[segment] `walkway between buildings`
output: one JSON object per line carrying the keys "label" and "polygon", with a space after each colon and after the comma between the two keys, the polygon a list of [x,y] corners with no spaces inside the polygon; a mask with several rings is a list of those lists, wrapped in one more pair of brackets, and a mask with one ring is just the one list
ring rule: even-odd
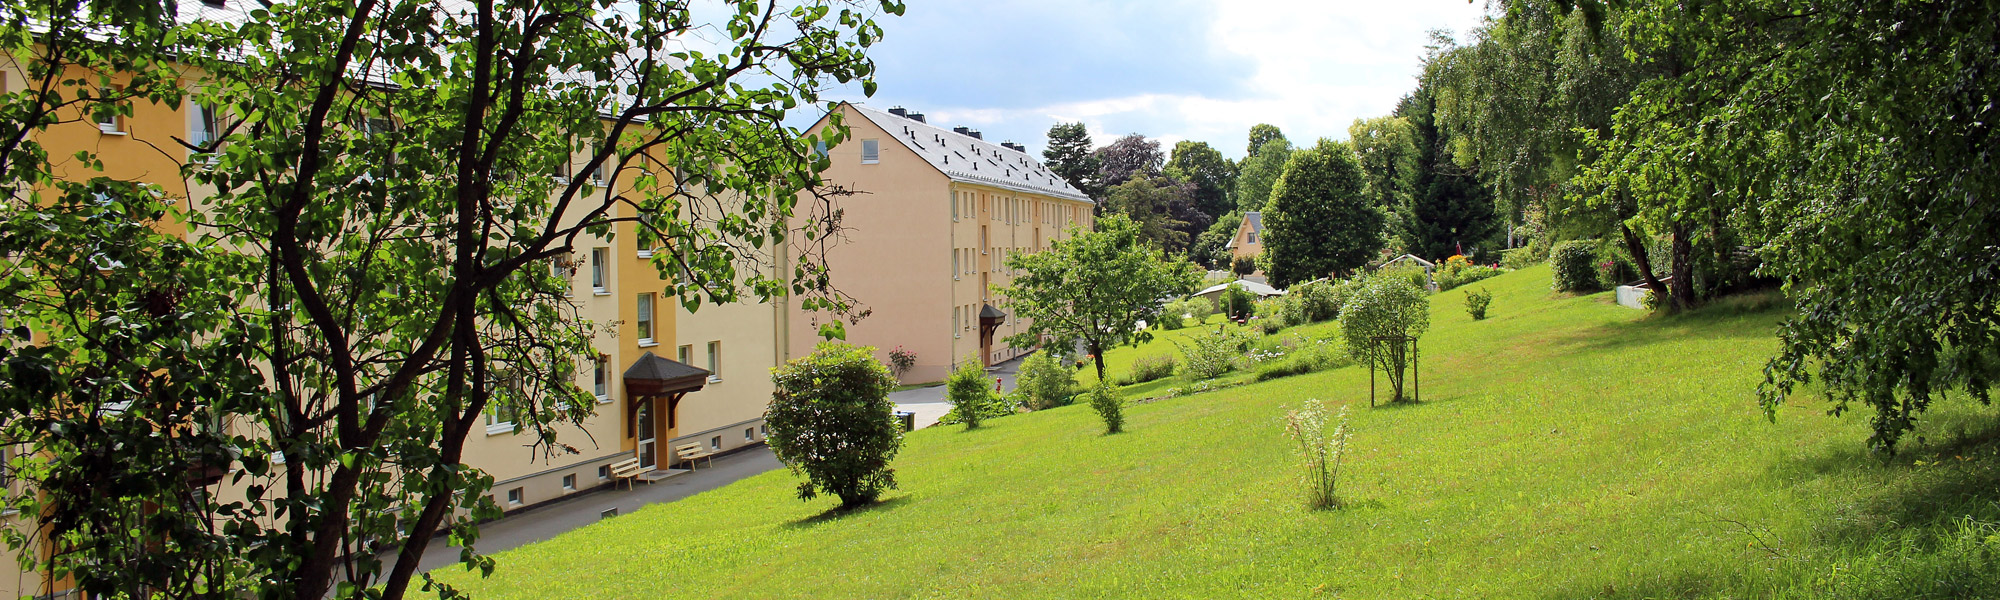
{"label": "walkway between buildings", "polygon": [[[477,547],[482,554],[491,554],[555,537],[560,534],[598,521],[606,510],[616,509],[620,515],[628,515],[649,504],[669,502],[721,487],[733,482],[783,467],[767,446],[758,446],[703,462],[702,468],[670,477],[652,484],[635,483],[629,491],[622,484],[612,489],[587,493],[580,497],[536,507],[481,525]],[[440,537],[429,543],[419,571],[426,571],[458,563],[460,548],[448,544],[446,538]]]}
{"label": "walkway between buildings", "polygon": [[[889,396],[889,400],[896,404],[898,411],[912,412],[916,414],[916,428],[920,429],[931,426],[950,411],[951,406],[945,399],[945,386],[941,384],[935,386],[892,392]],[[1012,391],[1015,387],[1015,378],[1023,357],[1017,357],[988,368],[988,377],[1000,379],[1003,393]]]}

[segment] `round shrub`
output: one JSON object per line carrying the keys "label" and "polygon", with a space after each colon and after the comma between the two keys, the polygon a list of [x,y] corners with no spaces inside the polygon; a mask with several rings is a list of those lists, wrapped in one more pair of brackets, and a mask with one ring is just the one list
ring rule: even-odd
{"label": "round shrub", "polygon": [[[1300,324],[1320,322],[1337,318],[1340,308],[1340,298],[1336,292],[1334,284],[1324,280],[1319,280],[1298,285],[1288,290],[1287,297],[1288,302],[1296,303],[1295,314],[1288,313],[1288,320],[1293,324]],[[1297,320],[1291,320],[1296,315]]]}
{"label": "round shrub", "polygon": [[1254,256],[1234,257],[1231,263],[1232,271],[1239,275],[1249,275],[1255,273],[1257,269],[1256,261]]}
{"label": "round shrub", "polygon": [[1492,299],[1492,293],[1482,287],[1480,290],[1468,290],[1466,294],[1465,303],[1468,313],[1474,320],[1484,320]]}
{"label": "round shrub", "polygon": [[950,416],[963,423],[970,429],[979,427],[997,400],[992,384],[985,371],[977,362],[967,361],[948,376],[946,384],[946,398],[953,406]]}
{"label": "round shrub", "polygon": [[768,444],[776,456],[794,472],[807,478],[798,488],[798,497],[807,501],[822,493],[840,497],[842,508],[853,508],[873,502],[884,490],[897,487],[889,462],[898,452],[903,435],[887,396],[897,383],[887,367],[873,358],[874,348],[839,344],[822,344],[810,355],[793,360],[773,370],[775,390],[765,418],[770,428]]}
{"label": "round shrub", "polygon": [[1550,254],[1550,261],[1555,287],[1558,291],[1571,292],[1591,292],[1600,290],[1596,265],[1597,258],[1593,241],[1570,241],[1557,244]]}
{"label": "round shrub", "polygon": [[1035,352],[1024,360],[1018,374],[1016,392],[1022,394],[1021,404],[1030,410],[1041,410],[1070,404],[1072,400],[1072,389],[1075,385],[1074,372],[1065,367],[1045,350]]}

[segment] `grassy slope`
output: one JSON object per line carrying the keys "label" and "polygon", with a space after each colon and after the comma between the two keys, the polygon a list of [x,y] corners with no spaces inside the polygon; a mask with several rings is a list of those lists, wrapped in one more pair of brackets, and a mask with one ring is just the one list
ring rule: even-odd
{"label": "grassy slope", "polygon": [[[1941,406],[1923,432],[1932,440],[1887,465],[1858,453],[1864,422],[1825,416],[1817,401],[1789,405],[1769,424],[1751,399],[1779,312],[1719,309],[1679,318],[1649,318],[1611,304],[1606,296],[1552,297],[1545,267],[1481,282],[1496,294],[1488,321],[1470,322],[1456,290],[1433,297],[1433,330],[1425,339],[1425,403],[1368,409],[1365,370],[1348,368],[1130,407],[1128,435],[1103,436],[1087,407],[1071,407],[998,420],[982,431],[937,428],[913,433],[896,465],[903,486],[878,507],[842,516],[824,514],[832,501],[799,502],[790,473],[774,472],[679,502],[653,507],[498,556],[500,569],[487,581],[448,567],[437,575],[484,598],[603,597],[1635,597],[1902,596],[1938,585],[1992,586],[2000,575],[2000,534],[1975,533],[1972,559],[1937,541],[1954,527],[1945,515],[1971,513],[2000,521],[2000,458],[1992,442],[1948,442],[1995,426],[1989,408]],[[1353,405],[1354,451],[1342,484],[1350,509],[1317,513],[1302,508],[1289,446],[1277,421],[1283,407],[1309,397]],[[1943,587],[1937,597],[1964,597]]]}

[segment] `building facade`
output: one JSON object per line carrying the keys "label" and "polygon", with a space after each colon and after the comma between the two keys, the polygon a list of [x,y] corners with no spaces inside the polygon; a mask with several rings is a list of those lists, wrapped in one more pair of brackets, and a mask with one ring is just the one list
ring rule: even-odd
{"label": "building facade", "polygon": [[[1264,229],[1261,217],[1261,212],[1253,211],[1244,213],[1239,227],[1231,241],[1226,244],[1225,248],[1229,250],[1232,256],[1232,260],[1238,260],[1246,258],[1256,258],[1262,253],[1264,246]],[[1258,271],[1262,271],[1262,265],[1259,265]]]}
{"label": "building facade", "polygon": [[[588,235],[578,238],[576,254],[549,267],[570,278],[570,295],[581,319],[598,325],[593,355],[580,356],[575,383],[596,397],[596,412],[579,425],[558,428],[559,440],[577,453],[556,453],[536,446],[537,437],[497,411],[468,435],[461,462],[490,474],[496,482],[489,492],[498,506],[509,512],[615,484],[611,464],[635,457],[656,476],[678,465],[673,448],[695,442],[713,454],[764,443],[763,414],[772,390],[769,369],[783,359],[782,303],[743,303],[707,306],[693,313],[680,306],[648,249],[639,247],[634,230],[610,238]],[[180,175],[190,156],[176,138],[202,144],[217,131],[218,114],[190,101],[177,107],[134,100],[130,115],[100,120],[74,107],[58,114],[61,122],[33,135],[49,151],[56,178],[78,180],[100,176],[161,186],[174,202],[199,214],[214,190]],[[0,597],[63,595],[67,583],[43,581],[36,572],[19,572],[15,577],[0,576]],[[648,355],[678,363],[700,376],[667,382],[632,375],[649,363]],[[25,78],[13,62],[0,67],[0,91],[18,91]],[[158,221],[157,229],[183,237],[213,234],[175,219]],[[242,500],[249,481],[232,482],[226,477],[212,491],[224,500]],[[578,156],[571,168],[549,176],[611,179],[611,172],[576,174],[585,161]],[[100,172],[75,160],[76,153],[88,150],[104,163]],[[258,425],[242,420],[224,424],[236,432],[255,435]],[[12,511],[0,516],[18,527],[32,527],[33,522]],[[14,550],[0,548],[0,561],[18,565]],[[97,75],[78,71],[68,77],[88,81]],[[634,177],[618,176],[619,185],[629,186]],[[633,209],[619,204],[608,217]],[[33,448],[8,449],[10,458]],[[21,483],[8,477],[5,482],[19,490]],[[200,85],[192,72],[186,86]]]}
{"label": "building facade", "polygon": [[[1013,348],[1005,339],[1026,329],[991,292],[1012,280],[1004,259],[1015,254],[1039,252],[1076,229],[1092,228],[1094,203],[1016,144],[987,142],[977,131],[931,125],[922,114],[896,109],[882,111],[845,102],[837,107],[851,133],[847,142],[822,150],[832,162],[822,181],[858,192],[841,198],[843,236],[824,250],[835,288],[853,298],[866,317],[845,325],[846,342],[875,347],[882,361],[896,348],[915,354],[916,364],[902,379],[908,383],[941,381],[953,366],[967,361],[990,364],[1019,356],[1033,348]],[[786,318],[787,356],[804,356],[819,342],[818,327],[837,316],[799,309],[795,299]],[[812,131],[829,125],[824,117]]]}

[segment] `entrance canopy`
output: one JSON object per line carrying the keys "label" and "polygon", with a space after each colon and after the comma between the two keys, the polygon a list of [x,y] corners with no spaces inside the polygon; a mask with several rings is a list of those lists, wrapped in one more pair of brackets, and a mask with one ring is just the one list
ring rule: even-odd
{"label": "entrance canopy", "polygon": [[668,398],[667,414],[672,415],[676,404],[683,395],[703,388],[710,374],[707,370],[660,357],[649,351],[633,363],[622,375],[626,392],[627,434],[631,434],[633,417],[641,403],[647,398],[660,397]]}

